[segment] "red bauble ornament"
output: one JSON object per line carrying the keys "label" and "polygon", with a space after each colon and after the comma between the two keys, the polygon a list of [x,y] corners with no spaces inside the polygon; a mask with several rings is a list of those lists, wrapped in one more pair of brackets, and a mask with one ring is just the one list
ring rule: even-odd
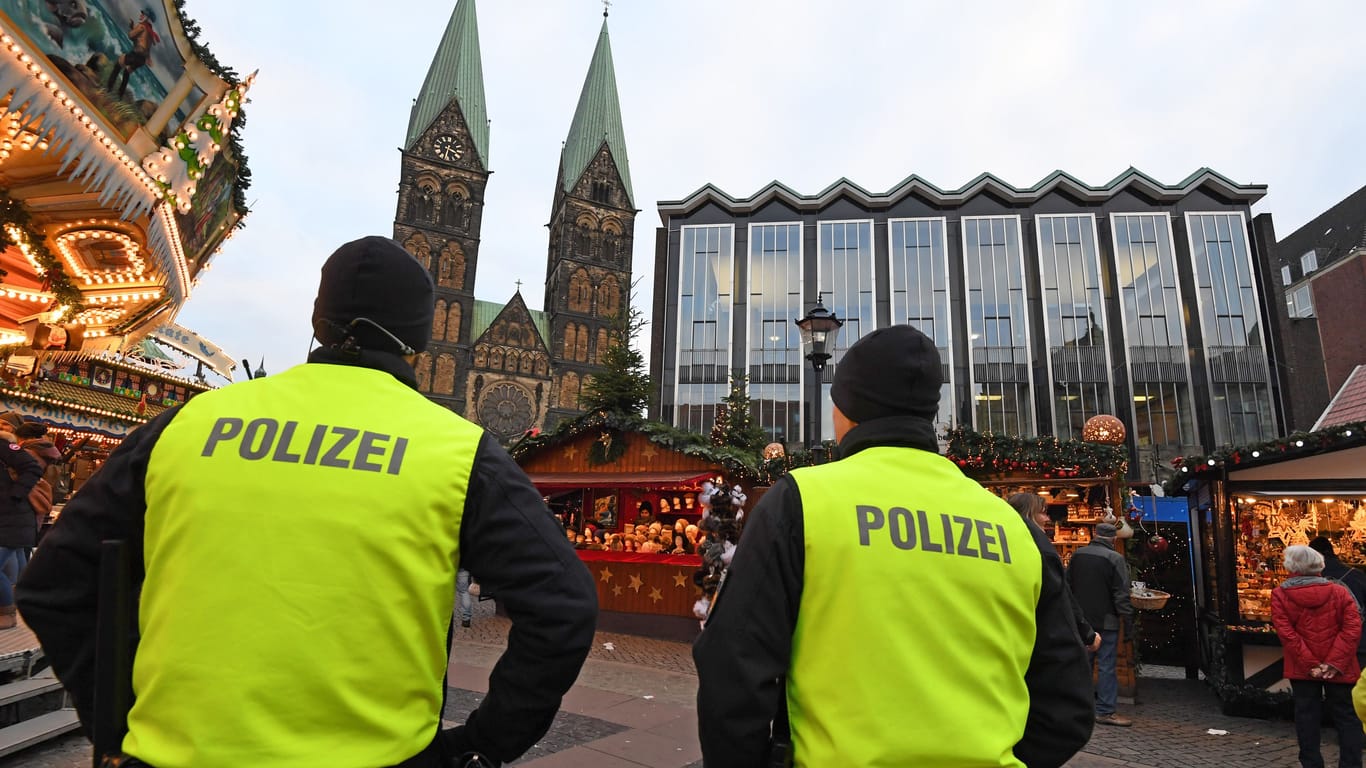
{"label": "red bauble ornament", "polygon": [[1169,543],[1167,539],[1160,535],[1154,535],[1149,540],[1149,545],[1154,554],[1161,555],[1168,551]]}

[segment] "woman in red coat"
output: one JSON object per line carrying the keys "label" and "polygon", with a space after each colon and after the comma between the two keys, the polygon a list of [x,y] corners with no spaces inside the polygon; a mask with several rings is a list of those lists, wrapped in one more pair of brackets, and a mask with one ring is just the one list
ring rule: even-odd
{"label": "woman in red coat", "polygon": [[1345,586],[1319,576],[1325,566],[1322,555],[1307,546],[1296,545],[1285,548],[1284,565],[1291,576],[1272,592],[1272,612],[1274,624],[1284,650],[1284,673],[1292,685],[1300,764],[1305,768],[1324,768],[1319,747],[1322,703],[1325,698],[1339,737],[1339,768],[1362,768],[1363,728],[1353,709],[1350,691],[1362,673],[1356,655],[1356,645],[1361,633],[1361,618],[1355,599]]}

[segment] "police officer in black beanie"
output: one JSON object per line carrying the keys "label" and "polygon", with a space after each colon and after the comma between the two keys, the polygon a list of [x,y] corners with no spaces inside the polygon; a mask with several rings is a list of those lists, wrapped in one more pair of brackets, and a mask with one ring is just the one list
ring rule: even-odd
{"label": "police officer in black beanie", "polygon": [[1061,766],[1086,743],[1093,727],[1090,674],[1063,585],[1060,561],[1040,556],[1048,540],[939,453],[934,426],[942,384],[941,361],[932,340],[906,324],[875,330],[851,346],[837,362],[831,393],[840,460],[795,470],[773,485],[754,508],[693,653],[699,675],[698,712],[702,755],[708,768],[774,765],[790,760],[802,765],[940,765]]}
{"label": "police officer in black beanie", "polygon": [[[419,393],[412,362],[431,334],[435,286],[427,269],[390,238],[368,237],[344,244],[324,263],[311,325],[320,345],[306,362],[278,374],[209,391],[157,416],[126,439],[72,501],[42,543],[18,587],[20,613],[39,638],[90,736],[95,714],[96,601],[100,541],[121,538],[133,544],[141,633],[130,678],[132,709],[112,715],[126,736],[95,748],[118,765],[292,765],[440,767],[495,766],[518,757],[545,734],[593,641],[597,607],[594,584],[528,478],[493,437]],[[468,570],[513,620],[506,650],[489,677],[488,694],[461,726],[441,730],[458,568]]]}

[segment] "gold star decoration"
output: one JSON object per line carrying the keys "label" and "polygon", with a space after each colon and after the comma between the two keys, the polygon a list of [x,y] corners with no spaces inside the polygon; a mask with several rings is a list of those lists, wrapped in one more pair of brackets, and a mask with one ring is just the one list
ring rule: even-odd
{"label": "gold star decoration", "polygon": [[600,580],[604,582],[610,582],[613,576],[612,572],[607,568],[605,567],[599,572]]}
{"label": "gold star decoration", "polygon": [[570,459],[574,459],[577,452],[577,447],[572,445],[563,448],[563,457]]}
{"label": "gold star decoration", "polygon": [[618,584],[612,587],[612,591],[614,596],[621,596],[624,590],[622,586]]}
{"label": "gold star decoration", "polygon": [[651,459],[658,454],[655,449],[653,444],[649,444],[642,450],[641,454],[644,458]]}
{"label": "gold star decoration", "polygon": [[683,571],[678,571],[673,577],[676,587],[686,587],[687,583],[687,579]]}
{"label": "gold star decoration", "polygon": [[642,580],[636,575],[631,575],[629,587],[638,593],[640,589],[644,584]]}
{"label": "gold star decoration", "polygon": [[658,602],[662,600],[662,595],[661,591],[657,588],[651,588],[649,595],[650,599],[654,602]]}

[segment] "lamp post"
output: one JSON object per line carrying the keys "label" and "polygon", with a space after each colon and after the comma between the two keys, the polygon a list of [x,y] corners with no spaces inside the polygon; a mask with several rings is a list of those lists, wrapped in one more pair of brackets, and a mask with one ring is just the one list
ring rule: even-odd
{"label": "lamp post", "polygon": [[812,406],[808,411],[814,415],[812,430],[812,449],[814,453],[821,446],[821,432],[822,412],[820,396],[822,373],[827,362],[831,357],[837,335],[843,323],[834,313],[826,309],[818,293],[816,305],[800,319],[794,321],[801,333],[803,347],[810,349],[805,358],[810,361],[814,372]]}

